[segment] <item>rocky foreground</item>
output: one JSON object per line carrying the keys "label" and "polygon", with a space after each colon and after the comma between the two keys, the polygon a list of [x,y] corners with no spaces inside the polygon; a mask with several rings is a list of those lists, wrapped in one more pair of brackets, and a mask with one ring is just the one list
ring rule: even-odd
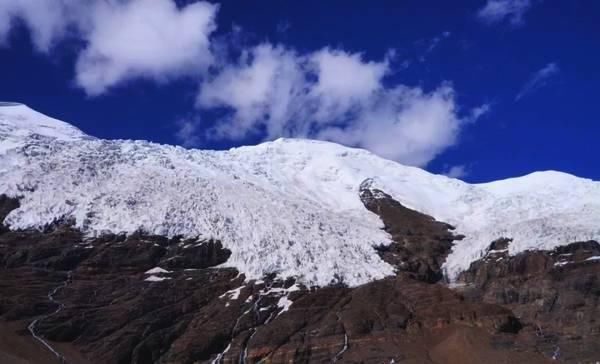
{"label": "rocky foreground", "polygon": [[[600,245],[593,241],[576,243],[549,251],[525,252],[512,257],[507,254],[509,239],[493,242],[487,254],[465,271],[451,287],[443,282],[442,265],[454,241],[463,237],[454,235],[451,226],[406,208],[381,191],[363,188],[360,197],[367,208],[381,217],[395,244],[377,248],[381,257],[397,269],[397,275],[350,289],[341,281],[324,288],[305,287],[290,279],[282,281],[275,275],[248,282],[236,269],[219,267],[231,254],[217,241],[198,241],[139,234],[86,238],[67,221],[60,221],[43,231],[12,231],[6,227],[0,228],[0,363],[363,363],[543,363],[547,362],[592,363],[600,358]],[[19,202],[2,195],[0,199],[0,222]]]}

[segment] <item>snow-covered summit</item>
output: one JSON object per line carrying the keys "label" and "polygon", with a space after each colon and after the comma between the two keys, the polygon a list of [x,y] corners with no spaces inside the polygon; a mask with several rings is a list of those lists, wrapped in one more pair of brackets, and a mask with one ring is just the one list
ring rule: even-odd
{"label": "snow-covered summit", "polygon": [[226,265],[236,267],[249,278],[261,278],[265,273],[276,272],[283,276],[296,276],[305,284],[325,285],[339,279],[352,286],[393,274],[393,268],[379,258],[372,246],[391,242],[378,217],[364,208],[359,196],[359,185],[368,178],[373,186],[388,193],[404,205],[454,225],[467,237],[455,246],[445,265],[450,278],[482,255],[490,242],[500,237],[512,237],[511,254],[527,249],[546,248],[576,240],[600,239],[600,183],[557,172],[539,172],[526,176],[484,184],[470,184],[383,159],[367,151],[326,142],[286,139],[223,151],[190,150],[142,141],[111,141],[91,138],[70,125],[43,115],[23,106],[0,106],[0,194],[21,197],[21,206],[4,220],[14,228],[39,227],[65,216],[73,217],[78,227],[92,236],[106,232],[132,232],[139,229],[156,234],[220,239],[233,254]]}
{"label": "snow-covered summit", "polygon": [[71,125],[62,121],[51,118],[34,110],[23,104],[11,102],[0,102],[0,137],[4,138],[13,137],[23,137],[33,135],[52,138],[57,138],[63,140],[72,140],[81,138],[86,136],[83,132]]}

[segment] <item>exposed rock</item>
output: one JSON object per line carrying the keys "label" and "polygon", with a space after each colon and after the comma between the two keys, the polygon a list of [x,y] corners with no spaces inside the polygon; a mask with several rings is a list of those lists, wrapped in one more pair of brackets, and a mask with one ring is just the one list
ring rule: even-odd
{"label": "exposed rock", "polygon": [[[292,279],[282,280],[273,275],[258,281],[248,281],[234,269],[219,267],[231,254],[217,241],[197,241],[146,235],[142,233],[128,235],[105,235],[91,240],[69,225],[58,225],[43,231],[5,231],[0,234],[0,328],[4,339],[0,341],[0,358],[10,358],[15,362],[59,362],[31,336],[26,327],[37,317],[36,333],[71,363],[282,363],[382,363],[397,362],[416,363],[547,362],[553,356],[531,336],[531,325],[523,321],[510,301],[490,302],[484,286],[478,295],[470,294],[468,299],[443,285],[427,283],[435,280],[453,238],[449,226],[405,208],[388,198],[366,203],[379,214],[406,260],[423,269],[399,269],[398,275],[353,288],[341,285],[318,288],[303,287]],[[597,251],[593,244],[556,254],[571,254],[584,266]],[[536,272],[544,266],[558,272],[568,269],[568,265],[554,268],[552,257],[547,261],[532,254],[540,263],[525,263],[525,272]],[[577,286],[590,297],[595,294],[596,280]],[[595,312],[581,308],[580,319],[590,319]],[[589,355],[579,349],[574,356],[588,359]],[[536,300],[522,306],[532,310]],[[577,342],[590,343],[591,335]],[[519,264],[505,272],[521,269]],[[490,250],[502,250],[500,244]]]}
{"label": "exposed rock", "polygon": [[360,186],[360,196],[365,207],[380,217],[384,224],[386,230],[395,242],[387,246],[382,246],[378,248],[379,253],[383,260],[394,266],[397,271],[403,271],[411,273],[415,278],[431,283],[439,281],[444,276],[441,267],[452,247],[452,241],[463,238],[452,233],[453,227],[448,224],[440,222],[429,216],[407,208],[382,191],[371,187],[371,180],[366,180]]}
{"label": "exposed rock", "polygon": [[[542,363],[555,359],[576,363],[597,360],[600,355],[598,318],[600,249],[596,242],[582,242],[548,252],[526,252],[513,257],[508,254],[510,238],[497,240],[485,252],[480,249],[501,231],[520,239],[520,248],[546,246],[573,236],[597,236],[599,183],[552,171],[481,185],[472,185],[387,161],[367,152],[324,142],[282,139],[259,146],[222,151],[190,151],[143,141],[111,141],[92,138],[73,127],[21,105],[3,105],[1,136],[9,143],[0,160],[11,167],[3,171],[4,191],[22,191],[21,200],[0,196],[0,224],[9,216],[12,226],[0,226],[0,362],[21,363],[321,363],[482,363],[489,362]],[[480,253],[486,254],[460,277],[464,294],[441,284],[444,261],[454,275]],[[216,234],[224,241],[150,235],[135,229],[201,236]],[[468,237],[453,235],[452,227],[408,206],[453,220]],[[360,198],[369,212],[357,205],[354,186],[373,174],[388,195],[367,178],[360,186]],[[459,254],[448,256],[454,240],[463,238],[467,243],[456,247]],[[229,263],[262,280],[251,280],[223,263]],[[377,248],[381,261],[370,245],[388,241],[387,231],[394,242]],[[236,247],[236,260],[227,262],[232,253],[223,246]],[[128,234],[106,234],[106,227]],[[374,213],[380,217],[385,231],[381,230]],[[304,287],[300,282],[324,286]],[[407,207],[389,196],[400,197]]]}
{"label": "exposed rock", "polygon": [[573,243],[550,251],[533,251],[492,259],[486,257],[472,264],[469,270],[463,272],[459,278],[460,283],[465,284],[464,293],[473,301],[480,301],[502,305],[511,309],[524,325],[524,336],[529,336],[530,345],[538,348],[548,356],[557,358],[567,362],[594,362],[600,355],[600,322],[597,318],[600,314],[600,244],[594,241]]}
{"label": "exposed rock", "polygon": [[8,227],[4,226],[4,221],[7,215],[13,210],[18,208],[19,204],[18,199],[10,198],[5,195],[0,195],[0,233],[8,231]]}
{"label": "exposed rock", "polygon": [[[535,353],[519,352],[504,348],[499,350],[492,347],[495,340],[513,340],[517,335],[504,333],[516,320],[510,311],[499,306],[466,303],[455,293],[440,285],[427,284],[402,275],[355,288],[331,287],[320,289],[298,298],[290,310],[268,324],[260,327],[252,340],[252,348],[248,353],[249,362],[263,361],[276,363],[295,362],[299,363],[336,361],[349,363],[356,362],[378,363],[391,361],[416,363],[435,362],[430,358],[433,352],[440,356],[439,362],[451,362],[472,363],[486,361],[482,353],[489,355],[488,359],[505,355],[514,359],[528,357],[534,362],[544,362],[543,358]],[[478,347],[464,342],[453,342],[453,337],[464,335],[478,337],[483,344]],[[226,362],[235,362],[235,355],[225,357]]]}

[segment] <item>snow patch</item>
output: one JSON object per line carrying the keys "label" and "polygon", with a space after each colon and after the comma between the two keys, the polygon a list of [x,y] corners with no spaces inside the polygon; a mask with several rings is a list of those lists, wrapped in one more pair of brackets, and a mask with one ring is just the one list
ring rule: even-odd
{"label": "snow patch", "polygon": [[145,281],[152,282],[158,282],[171,279],[172,278],[164,277],[160,277],[152,275],[143,280]]}
{"label": "snow patch", "polygon": [[278,314],[278,316],[285,312],[289,310],[290,307],[293,303],[293,301],[289,300],[288,296],[281,296],[277,304],[277,307],[281,309]]}
{"label": "snow patch", "polygon": [[241,291],[245,286],[246,285],[243,285],[239,287],[226,292],[220,296],[219,297],[219,298],[223,298],[227,297],[230,300],[236,300],[239,298]]}
{"label": "snow patch", "polygon": [[167,274],[172,273],[172,272],[159,267],[155,267],[145,272],[145,274]]}
{"label": "snow patch", "polygon": [[275,288],[264,289],[260,291],[260,295],[277,295],[288,294],[291,292],[295,292],[301,290],[300,286],[296,283],[288,288],[274,287]]}

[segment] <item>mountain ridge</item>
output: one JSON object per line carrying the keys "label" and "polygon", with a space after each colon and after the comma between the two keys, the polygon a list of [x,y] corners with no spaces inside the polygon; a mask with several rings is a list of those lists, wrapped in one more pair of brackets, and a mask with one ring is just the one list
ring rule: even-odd
{"label": "mountain ridge", "polygon": [[405,206],[452,225],[466,238],[456,244],[443,267],[450,280],[483,255],[490,242],[503,237],[512,237],[511,255],[528,249],[549,248],[572,241],[600,239],[600,183],[558,172],[536,172],[522,177],[480,184],[470,184],[383,159],[365,150],[345,147],[334,143],[284,138],[254,146],[245,146],[223,151],[192,150],[142,141],[96,139],[63,122],[42,115],[23,105],[0,107],[0,194],[21,198],[21,207],[10,213],[5,222],[14,228],[37,228],[69,216],[87,235],[96,236],[105,232],[130,233],[140,230],[159,235],[216,238],[232,251],[232,257],[225,265],[237,268],[251,278],[259,279],[266,274],[277,273],[284,277],[294,277],[309,285],[328,285],[338,277],[352,287],[393,274],[393,268],[380,259],[373,247],[390,244],[391,240],[378,217],[364,208],[359,197],[359,185],[367,179],[372,179],[374,188],[384,191]]}
{"label": "mountain ridge", "polygon": [[[3,113],[0,105],[0,338],[0,361],[52,363],[324,363],[415,363],[476,364],[484,362],[570,363],[593,362],[598,356],[599,243],[579,238],[598,235],[597,183],[553,171],[476,186],[382,159],[368,152],[329,143],[287,139],[223,151],[192,150],[142,141],[95,139],[32,111]],[[456,282],[446,282],[457,272]]]}

